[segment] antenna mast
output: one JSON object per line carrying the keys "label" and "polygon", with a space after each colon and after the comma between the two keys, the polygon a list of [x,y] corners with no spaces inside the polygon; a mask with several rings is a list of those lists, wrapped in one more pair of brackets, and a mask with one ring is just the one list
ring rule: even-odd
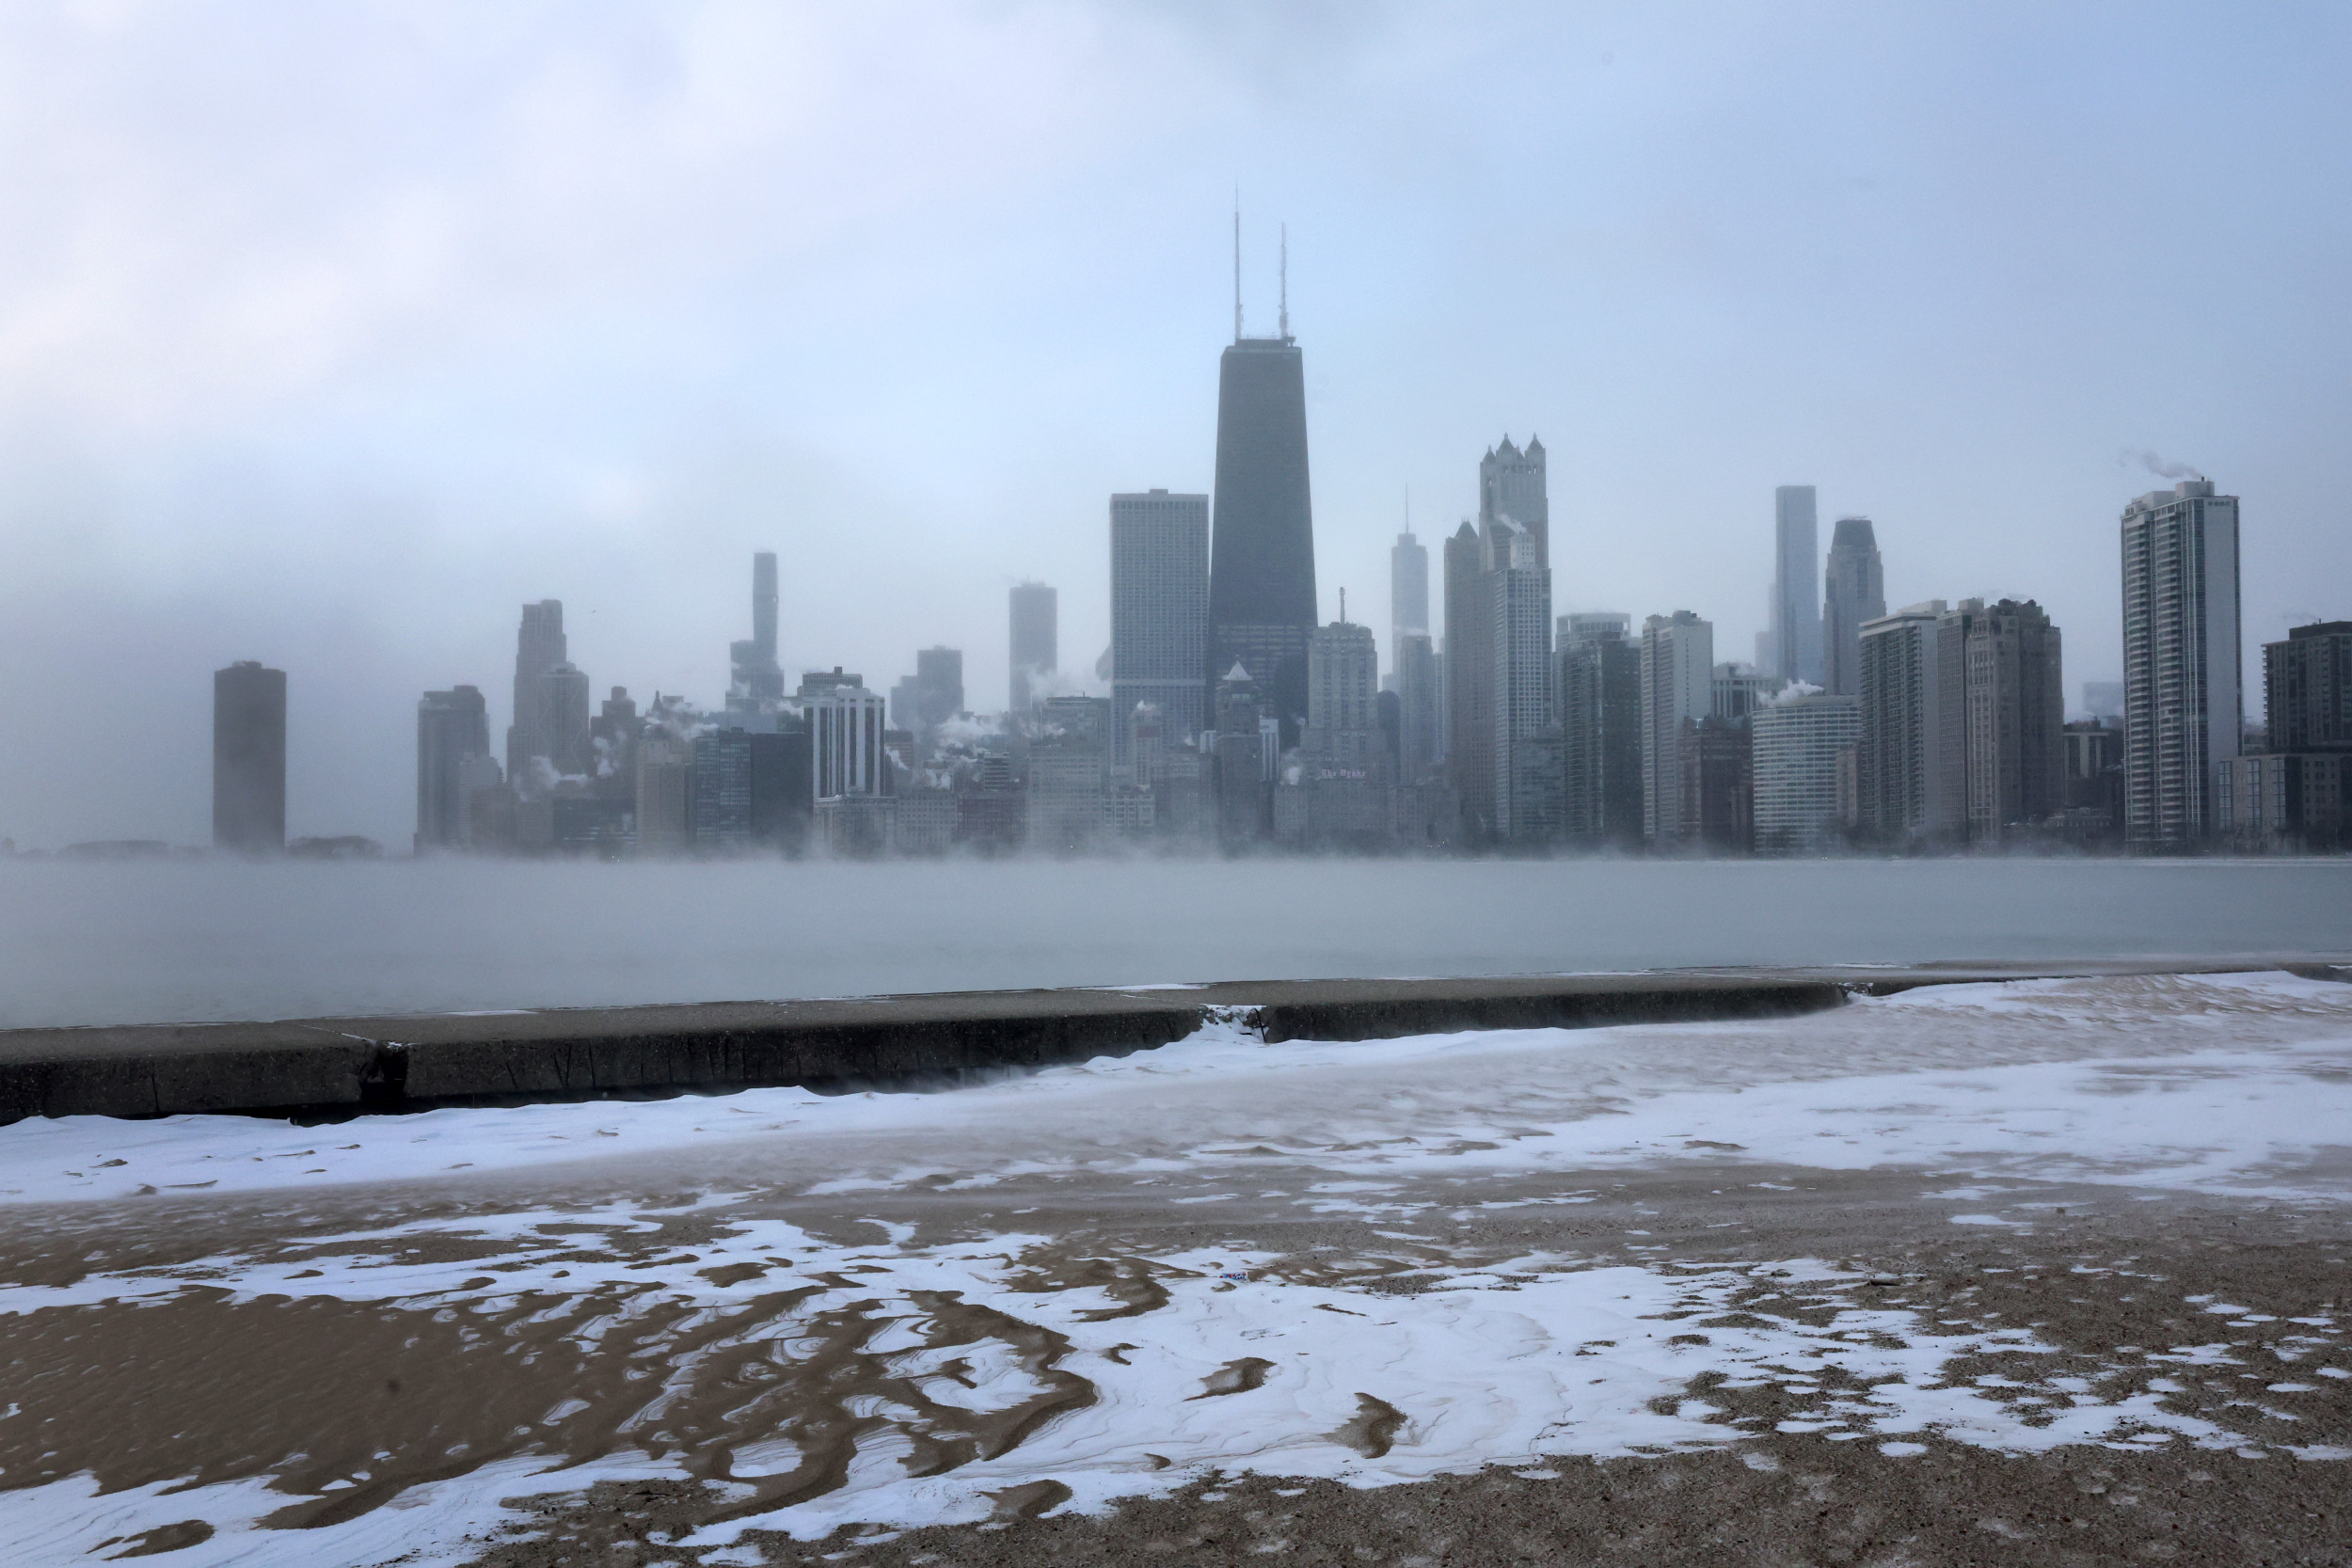
{"label": "antenna mast", "polygon": [[1285,223],[1280,228],[1280,278],[1279,335],[1286,343],[1291,336],[1288,325],[1287,305],[1287,228]]}
{"label": "antenna mast", "polygon": [[1234,336],[1234,341],[1239,343],[1243,335],[1243,315],[1241,283],[1241,244],[1238,187],[1236,187],[1233,224]]}

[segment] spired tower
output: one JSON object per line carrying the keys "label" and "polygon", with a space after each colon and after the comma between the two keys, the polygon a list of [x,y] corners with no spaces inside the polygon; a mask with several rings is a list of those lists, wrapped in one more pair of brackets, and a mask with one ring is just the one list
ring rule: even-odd
{"label": "spired tower", "polygon": [[1207,675],[1212,681],[1240,663],[1262,684],[1267,707],[1281,721],[1284,745],[1295,744],[1308,709],[1308,648],[1317,617],[1302,357],[1287,324],[1285,240],[1283,303],[1277,336],[1260,339],[1243,336],[1239,281],[1239,217],[1235,218],[1235,340],[1221,357],[1209,593],[1210,642]]}

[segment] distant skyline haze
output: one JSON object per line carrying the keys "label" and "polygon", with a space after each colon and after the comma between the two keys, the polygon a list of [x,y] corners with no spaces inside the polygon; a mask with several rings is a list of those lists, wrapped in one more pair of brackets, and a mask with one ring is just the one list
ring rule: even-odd
{"label": "distant skyline haze", "polygon": [[109,837],[209,841],[213,672],[249,659],[287,673],[285,833],[410,842],[420,695],[475,686],[505,735],[521,606],[554,600],[588,690],[724,698],[753,552],[776,552],[776,657],[787,675],[842,665],[885,691],[931,646],[961,649],[974,709],[1005,705],[1008,594],[1029,578],[1054,584],[1072,678],[1110,642],[1107,497],[1213,490],[1219,355],[1232,339],[1235,177],[1248,330],[1274,327],[1286,224],[1289,327],[1303,346],[1318,619],[1378,601],[1408,485],[1426,542],[1479,513],[1481,456],[1505,434],[1545,441],[1554,609],[1697,613],[1740,657],[1766,627],[1778,485],[1814,485],[1822,517],[1868,516],[1884,563],[1884,601],[2034,599],[2064,631],[2068,689],[2122,675],[2119,521],[2133,497],[2199,475],[2243,500],[2243,657],[2255,713],[2261,642],[2352,612],[2344,277],[2352,262],[2352,12],[2327,6],[1193,6],[356,5],[123,3],[10,8],[0,42],[0,669],[40,709],[0,776],[0,834],[32,847]]}

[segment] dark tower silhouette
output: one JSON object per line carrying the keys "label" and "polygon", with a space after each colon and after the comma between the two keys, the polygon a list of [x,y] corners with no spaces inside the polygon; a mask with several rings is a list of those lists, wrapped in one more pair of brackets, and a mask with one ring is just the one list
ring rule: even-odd
{"label": "dark tower silhouette", "polygon": [[215,672],[213,793],[213,833],[217,847],[249,853],[278,852],[285,845],[286,673],[247,659]]}
{"label": "dark tower silhouette", "polygon": [[728,705],[756,712],[772,705],[784,696],[785,677],[777,659],[777,610],[778,604],[776,558],[773,552],[762,551],[754,554],[753,638],[730,644],[732,680]]}
{"label": "dark tower silhouette", "polygon": [[1213,682],[1240,662],[1263,682],[1268,705],[1282,721],[1284,744],[1295,744],[1307,709],[1307,652],[1317,617],[1302,357],[1287,325],[1286,283],[1278,336],[1251,339],[1240,334],[1238,216],[1236,220],[1236,338],[1221,359],[1209,595],[1210,627],[1209,675]]}

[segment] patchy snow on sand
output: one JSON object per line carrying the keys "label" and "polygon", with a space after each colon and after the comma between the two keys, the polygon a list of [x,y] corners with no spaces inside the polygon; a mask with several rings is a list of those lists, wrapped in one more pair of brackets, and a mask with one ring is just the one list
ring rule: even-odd
{"label": "patchy snow on sand", "polygon": [[[110,1300],[163,1305],[191,1290],[247,1300],[306,1294],[481,1317],[604,1291],[617,1319],[677,1322],[677,1348],[651,1399],[675,1398],[747,1342],[787,1357],[846,1335],[878,1377],[843,1400],[866,1424],[838,1485],[702,1532],[696,1544],[726,1544],[751,1528],[815,1538],[850,1522],[905,1526],[988,1519],[1008,1489],[1054,1481],[1057,1506],[1094,1511],[1216,1473],[1248,1471],[1377,1486],[1553,1456],[1662,1453],[1732,1444],[1767,1431],[1758,1418],[1737,1419],[1692,1381],[1712,1372],[1730,1389],[1779,1385],[1807,1402],[1772,1429],[1906,1446],[1926,1435],[2017,1453],[2069,1444],[2244,1449],[2245,1436],[2169,1408],[2141,1368],[2116,1366],[2110,1378],[2041,1377],[2054,1351],[2027,1327],[1958,1327],[1864,1297],[1866,1277],[1806,1259],[1733,1268],[1576,1267],[1541,1256],[1472,1270],[1427,1265],[1404,1289],[1317,1282],[1310,1262],[1206,1248],[1138,1259],[1154,1287],[1145,1297],[1044,1279],[1058,1260],[1049,1237],[997,1234],[925,1246],[829,1243],[777,1219],[730,1218],[689,1257],[653,1261],[582,1257],[582,1234],[644,1232],[678,1212],[612,1206],[443,1220],[306,1242],[295,1255],[88,1276],[65,1288],[0,1291],[0,1312],[56,1309]],[[157,1526],[200,1517],[214,1533],[176,1556],[188,1564],[376,1560],[396,1541],[421,1563],[453,1560],[460,1540],[516,1517],[499,1498],[576,1491],[599,1479],[675,1479],[682,1460],[608,1454],[580,1468],[560,1467],[564,1424],[581,1412],[560,1404],[545,1417],[548,1459],[498,1465],[405,1491],[398,1504],[325,1530],[274,1531],[258,1522],[295,1499],[253,1479],[189,1490],[93,1496],[85,1478],[0,1496],[8,1532],[62,1561]],[[1050,1417],[1006,1448],[928,1474],[910,1473],[976,1413],[1016,1411],[1058,1389]],[[789,1418],[727,1437],[732,1485],[747,1501],[802,1462],[801,1427]],[[481,1256],[433,1258],[432,1239],[493,1242],[501,1251],[493,1281]],[[785,1302],[712,1338],[714,1313]]]}
{"label": "patchy snow on sand", "polygon": [[[169,1196],[427,1180],[650,1155],[762,1150],[829,1165],[824,1193],[884,1189],[938,1174],[977,1183],[1026,1171],[1210,1168],[1244,1148],[1389,1180],[1440,1164],[1448,1174],[1593,1168],[1731,1157],[1836,1170],[1911,1165],[1988,1178],[2060,1179],[2296,1196],[2340,1196],[2271,1175],[2352,1135],[2352,986],[2268,974],[2112,978],[1931,987],[1800,1018],[1724,1023],[1477,1032],[1359,1042],[1267,1041],[1228,1021],[1160,1050],[1064,1066],[951,1092],[826,1097],[793,1088],[653,1101],[453,1109],[305,1128],[233,1117],[34,1119],[0,1129],[0,1203]],[[956,1168],[907,1164],[910,1138],[955,1149]]]}

